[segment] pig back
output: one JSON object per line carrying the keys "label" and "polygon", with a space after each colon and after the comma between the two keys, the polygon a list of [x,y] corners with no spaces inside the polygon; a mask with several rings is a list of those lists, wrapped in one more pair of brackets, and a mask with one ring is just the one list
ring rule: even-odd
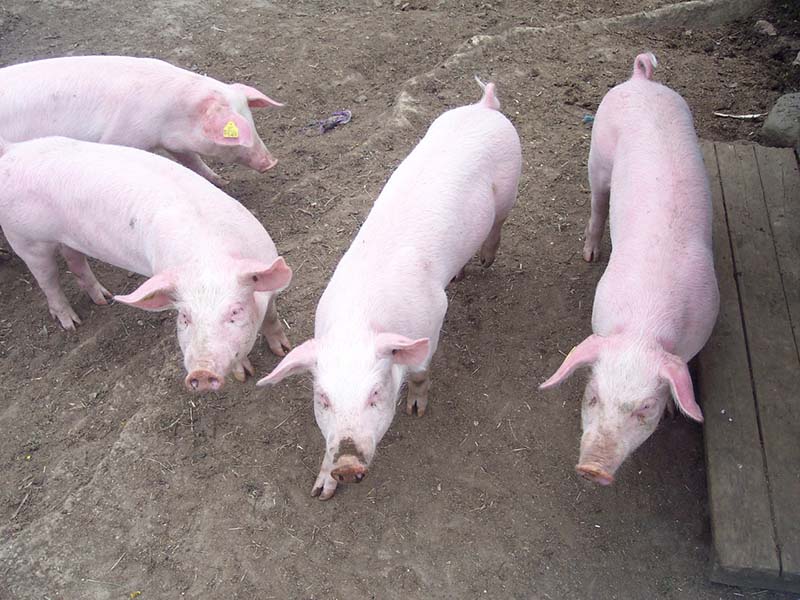
{"label": "pig back", "polygon": [[161,121],[172,110],[179,87],[200,76],[155,59],[109,56],[82,56],[47,59],[0,68],[0,135],[11,142],[49,136],[63,136],[88,141],[102,141],[106,143],[122,143],[142,148],[156,147],[160,138],[160,129],[170,125]]}
{"label": "pig back", "polygon": [[607,110],[597,116],[613,120],[616,137],[613,158],[610,205],[611,257],[596,292],[593,314],[593,329],[601,335],[635,330],[665,339],[687,360],[699,351],[710,334],[718,310],[718,294],[713,264],[711,237],[712,207],[707,177],[688,106],[678,94],[661,85],[642,80],[635,80],[619,86],[625,94],[618,94],[604,107],[616,109],[613,115]]}
{"label": "pig back", "polygon": [[29,238],[59,242],[105,262],[149,276],[161,270],[205,256],[225,254],[240,258],[274,259],[277,255],[274,244],[265,229],[245,207],[195,173],[163,157],[128,147],[89,143],[63,138],[42,138],[14,145],[0,158],[0,224],[19,229],[19,233]]}
{"label": "pig back", "polygon": [[472,257],[486,238],[496,219],[505,217],[514,201],[521,160],[519,141],[513,125],[497,111],[473,105],[449,111],[434,121],[425,136],[390,177],[348,252],[347,260],[359,263],[363,269],[380,270],[386,262],[395,263],[391,256],[392,252],[405,252],[410,248],[420,259],[430,263],[430,275],[443,288]]}

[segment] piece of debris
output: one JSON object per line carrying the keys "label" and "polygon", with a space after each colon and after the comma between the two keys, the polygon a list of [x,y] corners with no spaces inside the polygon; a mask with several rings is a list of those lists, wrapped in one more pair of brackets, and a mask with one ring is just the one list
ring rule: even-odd
{"label": "piece of debris", "polygon": [[582,118],[582,123],[592,125],[595,119],[595,117],[594,116],[589,114],[585,114]]}
{"label": "piece of debris", "polygon": [[775,27],[771,23],[767,21],[762,19],[755,22],[754,27],[754,31],[759,34],[768,36],[773,37],[777,35],[777,31]]}
{"label": "piece of debris", "polygon": [[714,116],[725,118],[729,118],[743,120],[756,120],[765,117],[769,113],[761,113],[739,114],[731,114],[719,112],[713,112]]}
{"label": "piece of debris", "polygon": [[800,51],[798,51],[798,53],[795,59],[793,60],[792,65],[795,66],[800,66]]}
{"label": "piece of debris", "polygon": [[349,110],[341,110],[334,113],[328,118],[310,123],[305,129],[314,128],[321,134],[323,134],[339,126],[348,123],[352,118],[352,112]]}

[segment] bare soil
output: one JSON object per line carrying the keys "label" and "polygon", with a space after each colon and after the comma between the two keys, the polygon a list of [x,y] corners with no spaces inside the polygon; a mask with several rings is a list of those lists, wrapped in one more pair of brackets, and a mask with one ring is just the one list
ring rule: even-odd
{"label": "bare soil", "polygon": [[[574,475],[580,429],[581,376],[549,394],[535,387],[558,366],[567,350],[589,333],[593,291],[605,265],[586,265],[579,255],[589,200],[586,166],[590,130],[581,117],[593,113],[607,89],[628,77],[636,53],[652,49],[661,61],[655,76],[687,97],[701,136],[717,140],[755,140],[758,123],[716,118],[712,112],[765,113],[779,94],[798,90],[800,68],[790,66],[800,47],[797,3],[775,3],[741,21],[712,26],[607,26],[597,20],[661,7],[661,0],[491,0],[406,0],[183,1],[7,0],[0,6],[0,65],[59,55],[104,53],[155,56],[223,80],[248,82],[287,104],[285,109],[257,113],[258,130],[281,163],[264,176],[239,167],[220,167],[231,183],[226,190],[260,217],[296,274],[278,305],[295,345],[312,334],[314,308],[327,280],[387,178],[440,112],[479,98],[473,74],[497,82],[500,100],[523,140],[524,167],[517,206],[507,224],[497,262],[487,271],[470,264],[466,279],[449,287],[450,309],[434,365],[430,413],[419,419],[398,414],[364,483],[343,487],[325,504],[309,495],[324,449],[313,416],[308,382],[297,378],[268,391],[233,381],[223,393],[192,397],[184,389],[173,315],[143,313],[124,306],[95,307],[66,274],[67,293],[84,322],[74,334],[61,331],[48,315],[44,298],[24,265],[0,238],[0,361],[0,599],[220,598],[224,599],[547,598],[784,598],[778,594],[720,586],[707,581],[711,547],[701,428],[681,418],[667,421],[623,467],[614,487],[590,487]],[[141,279],[105,265],[96,266],[99,279],[116,294],[131,290]],[[353,112],[352,122],[321,136],[303,127],[345,107]],[[261,341],[251,356],[260,377],[278,362]],[[752,31],[756,18],[768,18],[780,35],[768,38]]]}

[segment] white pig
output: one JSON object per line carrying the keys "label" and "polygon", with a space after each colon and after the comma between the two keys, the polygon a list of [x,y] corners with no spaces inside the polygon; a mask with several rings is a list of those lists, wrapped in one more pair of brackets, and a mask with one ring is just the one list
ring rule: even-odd
{"label": "white pig", "polygon": [[226,84],[155,59],[112,56],[79,56],[48,59],[19,64],[0,69],[0,135],[10,143],[48,136],[64,136],[87,141],[129,146],[147,150],[164,149],[184,165],[219,185],[226,182],[204,163],[200,155],[243,164],[262,173],[277,163],[256,132],[250,108],[282,105],[254,88],[241,84]]}
{"label": "white pig", "polygon": [[436,349],[448,303],[445,288],[479,249],[482,264],[487,267],[493,262],[500,240],[501,227],[514,203],[521,166],[520,142],[512,124],[500,113],[492,82],[488,84],[479,103],[448,111],[435,120],[425,136],[391,176],[354,241],[338,265],[316,309],[315,337],[290,352],[271,374],[259,381],[259,385],[273,384],[294,373],[310,370],[314,378],[314,411],[325,442],[326,453],[311,493],[323,500],[332,497],[339,482],[359,482],[364,478],[377,446],[392,421],[401,385],[408,378],[407,413],[425,414],[429,385],[428,365]]}
{"label": "white pig", "polygon": [[592,373],[583,397],[582,412],[583,429],[578,474],[603,485],[611,484],[618,467],[655,429],[671,397],[685,416],[702,423],[702,412],[696,402],[687,362],[703,348],[715,323],[719,303],[711,241],[712,208],[707,177],[688,106],[678,93],[649,79],[657,59],[650,53],[636,56],[632,78],[609,91],[600,104],[593,126],[589,162],[592,207],[583,253],[586,261],[596,260],[610,205],[611,256],[596,291],[592,320],[593,334],[572,350],[556,373],[539,387],[548,388],[559,384],[579,367],[592,365]]}
{"label": "white pig", "polygon": [[59,250],[78,282],[96,304],[104,304],[111,294],[97,281],[86,260],[87,256],[151,277],[131,294],[114,297],[117,301],[149,310],[177,309],[178,336],[188,374],[184,383],[191,390],[219,389],[230,371],[240,381],[253,372],[248,357],[260,327],[272,351],[281,356],[290,348],[275,310],[275,291],[284,288],[291,280],[291,271],[277,253],[269,234],[244,206],[196,174],[164,157],[131,148],[50,137],[14,144],[0,141],[0,226],[13,249],[27,264],[46,296],[51,314],[68,330],[81,322],[60,287],[56,254]]}

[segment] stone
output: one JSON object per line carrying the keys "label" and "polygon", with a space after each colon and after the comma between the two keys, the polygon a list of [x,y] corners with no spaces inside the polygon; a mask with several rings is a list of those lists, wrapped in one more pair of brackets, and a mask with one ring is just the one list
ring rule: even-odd
{"label": "stone", "polygon": [[764,35],[771,36],[776,36],[777,32],[774,26],[769,22],[765,20],[757,20],[754,25],[754,30],[758,33]]}
{"label": "stone", "polygon": [[800,92],[783,95],[779,98],[770,112],[761,130],[760,138],[767,145],[783,147],[792,147],[800,144]]}

